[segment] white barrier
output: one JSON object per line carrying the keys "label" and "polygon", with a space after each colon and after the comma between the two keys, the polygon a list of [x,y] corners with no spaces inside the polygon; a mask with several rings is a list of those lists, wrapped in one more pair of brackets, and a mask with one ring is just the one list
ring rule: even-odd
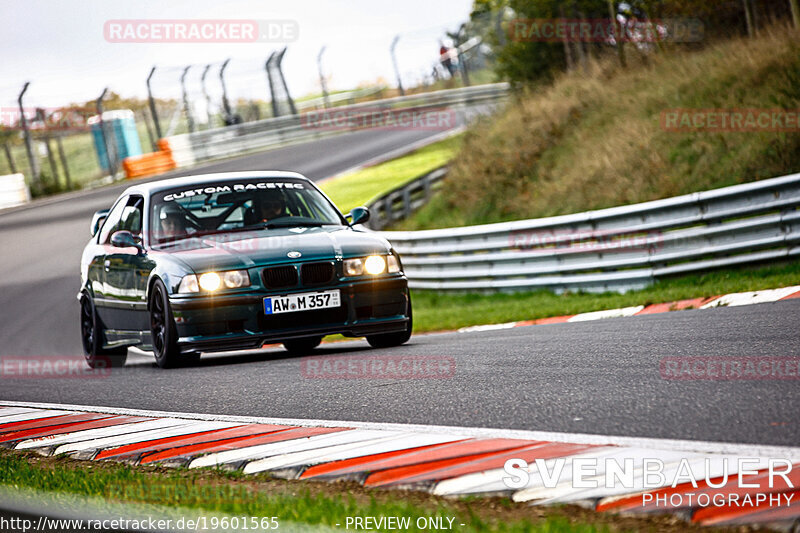
{"label": "white barrier", "polygon": [[26,183],[22,173],[0,176],[0,209],[10,208],[30,202],[30,193],[29,188]]}

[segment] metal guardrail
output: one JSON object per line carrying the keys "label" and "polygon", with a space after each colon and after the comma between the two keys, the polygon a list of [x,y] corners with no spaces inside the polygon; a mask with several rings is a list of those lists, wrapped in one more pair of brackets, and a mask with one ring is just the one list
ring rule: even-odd
{"label": "metal guardrail", "polygon": [[[294,143],[364,128],[364,124],[381,125],[367,120],[377,109],[390,110],[412,109],[418,111],[433,110],[445,108],[455,113],[455,126],[465,125],[477,114],[483,114],[490,111],[509,94],[509,86],[506,82],[396,97],[302,114],[273,118],[226,127],[169,137],[168,141],[179,167],[242,154],[257,150]],[[345,113],[355,125],[351,127],[318,128],[309,122],[314,119],[309,117],[314,113]]]}
{"label": "metal guardrail", "polygon": [[375,199],[371,200],[367,206],[370,210],[371,216],[366,225],[370,230],[381,230],[393,222],[407,217],[426,203],[437,189],[441,181],[447,175],[447,167],[443,166],[427,173],[384,194]]}
{"label": "metal guardrail", "polygon": [[467,227],[409,232],[381,232],[400,253],[411,288],[443,290],[537,290],[604,292],[645,288],[659,278],[671,275],[703,271],[711,268],[783,259],[800,255],[800,174],[788,176],[638,204],[563,216]]}

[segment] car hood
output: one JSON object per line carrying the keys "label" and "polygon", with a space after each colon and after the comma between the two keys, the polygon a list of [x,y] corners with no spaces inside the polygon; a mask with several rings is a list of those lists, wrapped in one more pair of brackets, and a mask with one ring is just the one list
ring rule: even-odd
{"label": "car hood", "polygon": [[[229,233],[186,239],[160,249],[159,253],[168,254],[184,263],[195,272],[241,269],[286,263],[331,260],[341,257],[346,258],[387,252],[391,249],[388,241],[375,235],[339,226],[313,228],[283,228],[242,233]],[[300,257],[289,257],[292,252],[300,252]]]}

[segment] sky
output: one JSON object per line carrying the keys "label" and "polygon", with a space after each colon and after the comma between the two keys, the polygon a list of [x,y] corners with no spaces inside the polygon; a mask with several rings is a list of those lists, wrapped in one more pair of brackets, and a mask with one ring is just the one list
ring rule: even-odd
{"label": "sky", "polygon": [[322,62],[330,90],[346,89],[383,79],[394,86],[395,78],[389,48],[395,35],[401,35],[395,52],[405,85],[412,84],[430,71],[438,55],[439,39],[468,19],[472,0],[288,0],[214,0],[26,0],[22,1],[0,0],[0,17],[3,29],[0,33],[0,106],[13,106],[25,80],[32,82],[25,98],[26,106],[55,106],[97,98],[105,87],[124,96],[147,96],[145,80],[152,66],[158,66],[152,83],[156,98],[180,97],[179,79],[184,67],[193,65],[186,77],[190,99],[200,99],[200,77],[206,64],[213,64],[207,84],[213,100],[221,94],[217,66],[227,58],[232,58],[225,76],[230,98],[269,98],[264,64],[270,53],[284,45],[265,42],[245,43],[112,43],[104,37],[104,25],[108,20],[177,19],[253,19],[261,21],[288,20],[297,22],[298,36],[288,47],[283,64],[289,90],[295,98],[320,91],[316,58],[322,46],[327,46]]}

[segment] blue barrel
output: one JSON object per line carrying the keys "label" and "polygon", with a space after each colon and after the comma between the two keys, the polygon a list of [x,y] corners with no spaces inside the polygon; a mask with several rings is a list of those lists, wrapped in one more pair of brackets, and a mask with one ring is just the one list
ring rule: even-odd
{"label": "blue barrel", "polygon": [[[130,110],[112,110],[103,112],[102,119],[105,126],[106,140],[110,149],[116,152],[116,159],[118,166],[126,157],[142,155],[142,151],[135,120],[134,113]],[[111,171],[101,129],[100,117],[96,115],[88,119],[100,167],[107,172]]]}

